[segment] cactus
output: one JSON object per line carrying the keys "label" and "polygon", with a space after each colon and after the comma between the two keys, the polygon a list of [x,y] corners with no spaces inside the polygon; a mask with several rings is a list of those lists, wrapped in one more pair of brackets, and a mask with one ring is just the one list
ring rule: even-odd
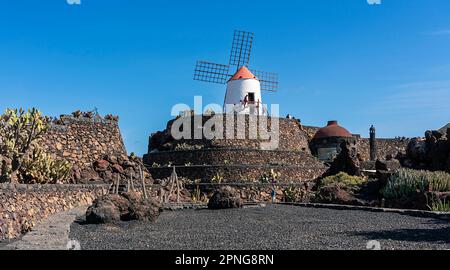
{"label": "cactus", "polygon": [[437,172],[423,171],[408,169],[400,169],[398,172],[391,176],[385,188],[382,192],[386,199],[398,199],[404,197],[408,197],[418,192],[434,191],[439,192],[445,192],[450,191],[450,174],[443,172]]}
{"label": "cactus", "polygon": [[2,167],[5,167],[0,177],[0,181],[13,182],[18,182],[17,172],[21,169],[23,161],[25,157],[33,147],[33,144],[49,129],[50,118],[42,116],[41,112],[34,108],[27,110],[19,109],[8,109],[0,117],[0,154],[10,160],[10,162],[3,162]]}
{"label": "cactus", "polygon": [[211,180],[211,183],[218,184],[220,184],[224,181],[224,177],[222,172],[217,172],[213,177]]}
{"label": "cactus", "polygon": [[48,184],[63,183],[67,181],[71,177],[72,173],[72,166],[69,162],[62,160],[57,160],[53,159],[50,155],[45,153],[42,149],[36,147],[28,157],[23,161],[23,165],[21,169],[24,183],[29,184]]}
{"label": "cactus", "polygon": [[273,183],[277,181],[280,176],[281,178],[281,173],[277,172],[273,169],[271,169],[269,173],[263,173],[265,174],[261,175],[260,180],[261,183]]}

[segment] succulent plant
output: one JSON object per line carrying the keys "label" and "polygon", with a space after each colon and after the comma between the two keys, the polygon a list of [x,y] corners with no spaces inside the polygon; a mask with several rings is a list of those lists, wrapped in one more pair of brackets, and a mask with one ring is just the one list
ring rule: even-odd
{"label": "succulent plant", "polygon": [[450,174],[443,172],[436,172],[424,171],[408,169],[401,169],[389,178],[386,188],[382,192],[386,199],[396,199],[409,196],[418,192],[434,191],[439,192],[445,192],[450,191]]}
{"label": "succulent plant", "polygon": [[43,116],[39,110],[33,108],[26,111],[19,109],[7,109],[4,114],[0,115],[0,155],[9,158],[12,162],[8,163],[6,169],[2,170],[1,181],[13,182],[17,182],[17,172],[21,169],[24,158],[33,147],[33,144],[47,131],[50,126],[50,118]]}
{"label": "succulent plant", "polygon": [[72,173],[72,165],[68,162],[64,160],[57,160],[53,159],[50,155],[45,153],[41,148],[36,147],[28,157],[24,161],[21,170],[23,174],[24,183],[29,184],[48,184],[63,183],[67,181],[71,177]]}

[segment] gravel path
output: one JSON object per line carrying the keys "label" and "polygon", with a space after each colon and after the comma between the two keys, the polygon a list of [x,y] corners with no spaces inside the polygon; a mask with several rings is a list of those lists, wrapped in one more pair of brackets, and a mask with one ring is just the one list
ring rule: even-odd
{"label": "gravel path", "polygon": [[450,222],[433,219],[413,217],[392,213],[376,213],[372,212],[306,208],[293,206],[270,205],[265,208],[252,208],[236,210],[213,211],[207,210],[189,210],[172,212],[168,211],[163,213],[156,224],[131,222],[111,225],[83,225],[81,221],[74,223],[71,227],[70,238],[81,242],[81,249],[114,249],[213,250],[219,249],[232,250],[261,250],[358,249],[366,249],[368,241],[375,240],[380,242],[382,249],[450,249]]}
{"label": "gravel path", "polygon": [[85,214],[87,207],[79,207],[68,211],[56,214],[48,218],[34,228],[20,239],[9,244],[4,245],[0,247],[0,250],[64,250],[76,248],[77,247],[72,245],[68,246],[69,242],[69,233],[71,224],[75,221],[77,217]]}

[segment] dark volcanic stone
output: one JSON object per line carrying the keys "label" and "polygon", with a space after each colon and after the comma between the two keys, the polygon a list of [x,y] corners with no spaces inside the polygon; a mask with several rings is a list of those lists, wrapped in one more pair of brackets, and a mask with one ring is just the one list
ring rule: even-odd
{"label": "dark volcanic stone", "polygon": [[81,169],[80,175],[80,179],[76,179],[78,180],[93,181],[101,180],[99,175],[94,169],[90,168],[86,168],[82,170]]}
{"label": "dark volcanic stone", "polygon": [[122,194],[128,200],[130,204],[129,209],[127,216],[124,216],[122,220],[129,221],[134,220],[141,221],[145,221],[156,222],[163,208],[157,202],[152,199],[145,200],[141,196],[134,192],[130,192]]}
{"label": "dark volcanic stone", "polygon": [[89,207],[86,213],[86,222],[90,224],[102,224],[109,223],[120,220],[120,212],[118,207],[114,203],[114,202],[103,197],[95,201],[93,205]]}
{"label": "dark volcanic stone", "polygon": [[324,176],[328,176],[335,175],[341,172],[344,172],[350,175],[355,176],[361,176],[361,165],[358,159],[357,154],[355,149],[351,147],[350,143],[344,142],[340,145],[341,151],[336,158],[332,163],[330,167]]}
{"label": "dark volcanic stone", "polygon": [[343,204],[350,205],[355,199],[351,193],[337,184],[331,184],[320,188],[319,193],[319,199],[321,203]]}
{"label": "dark volcanic stone", "polygon": [[209,201],[208,206],[209,209],[214,209],[216,210],[221,209],[240,208],[244,205],[237,191],[231,187],[229,186],[228,186],[220,188],[218,191],[217,190]]}
{"label": "dark volcanic stone", "polygon": [[400,161],[396,160],[397,159],[393,159],[388,161],[383,161],[377,160],[376,163],[376,176],[380,183],[381,187],[381,188],[385,186],[386,185],[388,180],[397,170],[401,168],[401,166]]}
{"label": "dark volcanic stone", "polygon": [[408,167],[416,169],[420,169],[436,171],[437,170],[446,171],[450,172],[450,139],[442,133],[437,131],[427,131],[425,134],[425,139],[413,139],[407,147],[406,156],[402,160],[402,165]]}
{"label": "dark volcanic stone", "polygon": [[404,197],[399,199],[391,200],[387,200],[386,202],[388,207],[392,208],[405,209],[429,210],[430,210],[428,206],[428,199],[426,194],[419,192],[416,193],[408,197]]}
{"label": "dark volcanic stone", "polygon": [[113,171],[114,172],[123,174],[124,172],[124,170],[122,166],[118,164],[114,164],[112,167]]}
{"label": "dark volcanic stone", "polygon": [[151,199],[144,200],[140,194],[133,192],[129,192],[118,195],[112,194],[104,196],[96,200],[88,209],[86,213],[86,222],[90,224],[100,224],[109,223],[117,221],[132,221],[132,220],[156,222],[162,210],[159,204]]}
{"label": "dark volcanic stone", "polygon": [[99,172],[103,172],[107,170],[108,170],[109,164],[109,162],[105,160],[99,160],[94,162],[94,166],[95,170]]}

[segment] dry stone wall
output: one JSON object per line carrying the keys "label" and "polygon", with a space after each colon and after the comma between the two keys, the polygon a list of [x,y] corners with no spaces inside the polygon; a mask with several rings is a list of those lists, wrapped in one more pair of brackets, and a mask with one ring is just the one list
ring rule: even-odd
{"label": "dry stone wall", "polygon": [[63,115],[57,120],[53,122],[51,128],[44,137],[40,143],[47,153],[51,154],[58,158],[64,159],[70,162],[80,168],[84,168],[90,166],[97,160],[101,159],[106,155],[126,156],[126,152],[125,148],[117,121],[104,119],[99,117],[95,117],[89,118],[81,116],[77,117],[67,115]]}
{"label": "dry stone wall", "polygon": [[[235,115],[234,122],[234,126],[229,130],[226,117],[222,123],[223,131],[221,136],[223,139],[216,138],[209,140],[204,137],[197,139],[194,134],[203,134],[203,128],[212,118],[212,116],[193,116],[182,118],[189,120],[191,127],[190,138],[184,138],[176,141],[171,134],[172,127],[176,120],[172,120],[168,122],[166,130],[154,134],[150,137],[148,153],[152,152],[156,150],[162,151],[173,150],[179,150],[182,148],[228,148],[257,149],[262,150],[267,149],[266,144],[274,139],[265,140],[263,134],[257,131],[256,138],[249,137],[251,127],[256,127],[258,122],[249,116]],[[309,151],[308,142],[308,136],[306,132],[302,130],[299,122],[293,119],[264,117],[260,117],[259,123],[265,123],[266,127],[260,124],[261,127],[266,128],[268,132],[271,132],[272,122],[275,118],[279,123],[279,142],[277,150],[296,151]],[[188,127],[183,127],[179,129],[181,131]],[[234,134],[231,138],[226,134]],[[223,117],[223,115],[217,115],[214,117]],[[238,134],[243,135],[241,139]],[[199,123],[198,127],[195,122]]]}
{"label": "dry stone wall", "polygon": [[[176,171],[179,176],[193,180],[200,180],[204,183],[209,183],[213,182],[213,179],[221,179],[221,183],[252,183],[259,182],[263,174],[270,175],[271,170],[280,174],[279,181],[281,183],[300,183],[312,181],[323,174],[327,168],[326,166],[317,167],[299,166],[291,166],[249,165],[206,165],[202,166],[188,166],[176,167]],[[148,168],[154,179],[162,179],[167,178],[173,173],[173,168],[165,167],[160,168]]]}
{"label": "dry stone wall", "polygon": [[31,185],[5,184],[0,184],[0,240],[16,238],[22,234],[27,232],[44,219],[56,213],[69,210],[81,206],[90,205],[94,199],[107,193],[109,186],[103,185]]}
{"label": "dry stone wall", "polygon": [[323,163],[318,160],[310,154],[306,152],[284,151],[259,150],[251,149],[227,149],[209,149],[199,150],[177,151],[169,151],[152,153],[144,157],[144,162],[150,166],[161,166],[172,165],[176,166],[195,165],[256,165],[260,164],[269,165],[283,165],[304,166],[316,168],[323,166]]}
{"label": "dry stone wall", "polygon": [[[391,156],[395,158],[399,152],[404,154],[408,145],[411,139],[405,138],[398,138],[396,139],[376,139],[377,151],[377,159],[385,160],[387,156]],[[365,138],[360,138],[357,142],[358,153],[361,159],[365,161],[370,160],[370,140]]]}

